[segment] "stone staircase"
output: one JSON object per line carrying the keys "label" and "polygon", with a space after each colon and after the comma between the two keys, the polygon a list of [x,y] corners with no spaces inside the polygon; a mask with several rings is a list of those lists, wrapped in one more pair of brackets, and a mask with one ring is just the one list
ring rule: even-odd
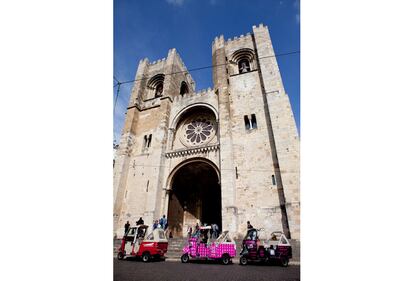
{"label": "stone staircase", "polygon": [[182,254],[182,250],[187,243],[187,238],[171,238],[169,239],[168,240],[168,250],[166,254],[166,257],[169,258],[180,258]]}
{"label": "stone staircase", "polygon": [[[178,259],[181,257],[183,248],[187,242],[187,238],[170,238],[168,241],[169,245],[168,246],[168,250],[166,254],[166,258],[174,259]],[[292,250],[293,256],[291,261],[296,262],[300,262],[300,240],[288,240],[292,246]],[[239,259],[240,255],[240,248],[242,243],[242,239],[237,239],[235,240],[237,248],[236,251],[236,256],[234,259],[235,263]],[[118,248],[120,247],[121,243],[121,239],[114,239],[114,256],[116,256]]]}

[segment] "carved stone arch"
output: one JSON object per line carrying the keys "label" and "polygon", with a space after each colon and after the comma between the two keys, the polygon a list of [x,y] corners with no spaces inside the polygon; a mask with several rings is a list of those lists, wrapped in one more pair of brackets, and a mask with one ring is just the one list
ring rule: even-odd
{"label": "carved stone arch", "polygon": [[175,166],[170,173],[167,179],[166,186],[166,198],[164,208],[166,214],[168,214],[169,229],[173,234],[174,237],[185,237],[188,224],[193,226],[197,223],[217,224],[221,230],[222,224],[222,202],[220,178],[220,174],[218,168],[212,161],[202,157],[194,157],[183,161]]}
{"label": "carved stone arch", "polygon": [[216,164],[210,160],[206,158],[200,157],[195,157],[188,159],[184,160],[175,166],[171,171],[167,179],[166,184],[166,188],[167,190],[171,190],[172,186],[171,185],[173,181],[175,175],[179,169],[189,164],[197,162],[202,162],[211,166],[215,171],[219,180],[219,185],[220,183],[221,178],[220,173],[220,171]]}
{"label": "carved stone arch", "polygon": [[179,122],[184,115],[190,110],[197,107],[203,107],[211,110],[214,114],[216,118],[217,123],[219,119],[218,117],[218,113],[217,109],[213,106],[207,103],[194,103],[182,109],[177,113],[172,122],[169,128],[175,130]]}
{"label": "carved stone arch", "polygon": [[244,49],[240,49],[234,52],[231,57],[231,62],[232,62],[236,63],[242,59],[246,59],[250,62],[253,62],[255,56],[253,50],[248,48],[242,48]]}
{"label": "carved stone arch", "polygon": [[[243,73],[245,72],[249,72],[257,68],[256,66],[255,59],[254,51],[251,49],[247,48],[243,48],[236,51],[231,55],[230,60],[230,75]],[[246,71],[241,71],[242,67]]]}
{"label": "carved stone arch", "polygon": [[163,83],[164,81],[165,75],[163,74],[157,74],[153,76],[153,77],[149,79],[147,83],[147,87],[151,89],[155,89],[155,88],[159,83]]}

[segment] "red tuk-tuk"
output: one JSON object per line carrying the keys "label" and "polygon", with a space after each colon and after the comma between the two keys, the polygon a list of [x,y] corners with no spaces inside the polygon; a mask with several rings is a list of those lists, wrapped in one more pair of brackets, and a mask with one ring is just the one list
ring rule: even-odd
{"label": "red tuk-tuk", "polygon": [[152,258],[159,258],[163,257],[167,251],[168,247],[168,241],[166,237],[163,229],[159,228],[155,229],[151,232],[147,232],[148,226],[146,225],[131,226],[122,240],[122,243],[118,251],[117,259],[121,260],[125,257],[135,257],[142,258],[142,262],[148,262]]}

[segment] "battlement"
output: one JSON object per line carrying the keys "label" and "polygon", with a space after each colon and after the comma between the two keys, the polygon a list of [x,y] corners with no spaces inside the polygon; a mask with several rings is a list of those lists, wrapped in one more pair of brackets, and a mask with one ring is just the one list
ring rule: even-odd
{"label": "battlement", "polygon": [[155,65],[160,63],[164,63],[166,60],[166,58],[161,58],[163,59],[159,59],[156,61],[152,61],[154,62],[149,63],[149,65]]}
{"label": "battlement", "polygon": [[251,34],[249,31],[248,33],[239,35],[240,36],[236,36],[232,38],[228,38],[226,41],[226,44],[230,42],[237,41],[243,39],[247,38],[245,37],[250,37],[251,35]]}
{"label": "battlement", "polygon": [[260,23],[258,27],[255,25],[252,26],[253,29],[267,29],[269,28],[265,25],[262,24],[264,23]]}
{"label": "battlement", "polygon": [[174,102],[180,102],[188,100],[186,99],[201,98],[207,95],[213,95],[214,93],[214,91],[209,87],[210,88],[200,90],[196,92],[192,93],[184,94],[182,97],[181,95],[174,97],[173,103]]}
{"label": "battlement", "polygon": [[[228,38],[225,43],[227,44],[227,43],[235,41],[246,38],[247,37],[251,37],[251,33],[249,31],[248,33],[239,35],[232,38]],[[220,37],[215,37],[214,42],[213,40],[212,45],[214,45],[220,43],[224,40],[224,36],[222,35],[218,36]],[[252,27],[253,31],[255,29],[268,29],[268,27],[262,23],[260,23],[259,26],[253,25]]]}
{"label": "battlement", "polygon": [[[152,69],[156,71],[164,71],[166,70],[162,70],[167,64],[168,61],[168,64],[174,65],[173,59],[174,61],[175,57],[178,61],[178,65],[177,63],[174,64],[179,66],[179,68],[178,72],[186,73],[185,74],[189,80],[190,85],[192,85],[195,83],[194,80],[191,75],[188,71],[186,66],[183,61],[181,57],[175,48],[173,48],[168,51],[168,56],[158,60],[150,62],[148,58],[141,59],[139,62],[139,65],[151,66]],[[174,70],[177,71],[177,69]],[[169,71],[168,69],[167,72]]]}

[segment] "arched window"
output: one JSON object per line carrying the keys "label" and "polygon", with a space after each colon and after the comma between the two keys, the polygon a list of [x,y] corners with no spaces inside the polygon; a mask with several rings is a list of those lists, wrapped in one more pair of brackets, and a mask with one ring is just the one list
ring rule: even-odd
{"label": "arched window", "polygon": [[247,58],[245,58],[241,59],[238,63],[239,71],[239,73],[245,73],[250,71],[250,64]]}
{"label": "arched window", "polygon": [[184,82],[181,83],[180,94],[182,97],[183,95],[188,93],[189,91],[188,87],[186,83],[187,82],[182,81]]}
{"label": "arched window", "polygon": [[255,62],[254,60],[255,56],[253,50],[252,50],[248,48],[244,48],[236,51],[232,54],[230,61],[231,64],[234,65],[234,69],[232,73],[233,74],[239,73],[240,74],[249,72],[254,70],[255,68]]}
{"label": "arched window", "polygon": [[163,95],[163,90],[164,74],[157,74],[150,79],[147,84],[147,88],[151,91],[148,93],[151,93],[152,92],[155,98],[160,97]]}

